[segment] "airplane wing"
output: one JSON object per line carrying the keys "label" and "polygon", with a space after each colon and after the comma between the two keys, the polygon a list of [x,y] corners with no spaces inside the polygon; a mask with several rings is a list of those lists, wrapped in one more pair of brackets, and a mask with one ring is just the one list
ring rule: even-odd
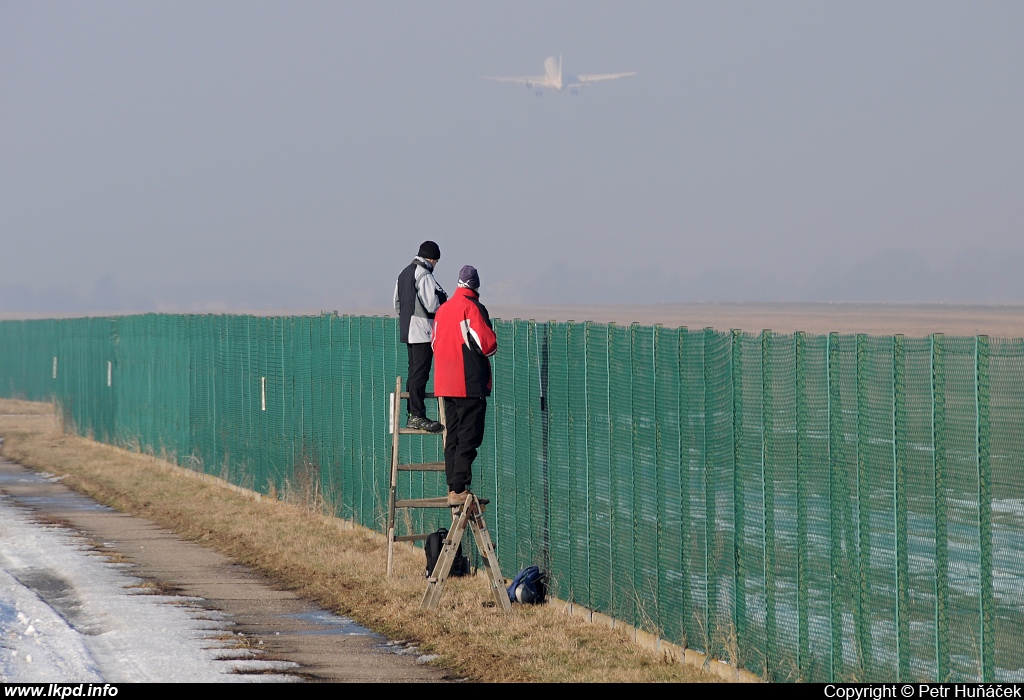
{"label": "airplane wing", "polygon": [[588,74],[575,76],[571,81],[566,83],[565,87],[581,87],[592,84],[596,82],[616,79],[636,75],[636,72],[621,72],[623,73],[605,74]]}
{"label": "airplane wing", "polygon": [[546,76],[509,77],[496,77],[484,76],[483,79],[491,80],[499,82],[529,86],[542,85],[546,84]]}

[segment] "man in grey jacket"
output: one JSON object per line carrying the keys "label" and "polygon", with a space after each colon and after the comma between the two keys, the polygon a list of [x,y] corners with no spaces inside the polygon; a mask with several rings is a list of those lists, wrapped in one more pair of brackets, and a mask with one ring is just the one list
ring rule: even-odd
{"label": "man in grey jacket", "polygon": [[447,299],[447,295],[434,278],[432,273],[440,258],[440,249],[434,241],[426,241],[420,246],[418,254],[399,276],[395,287],[394,302],[400,325],[400,340],[407,345],[409,367],[408,371],[406,389],[409,394],[407,427],[441,433],[443,425],[426,417],[425,404],[425,391],[432,363],[433,320],[436,311]]}

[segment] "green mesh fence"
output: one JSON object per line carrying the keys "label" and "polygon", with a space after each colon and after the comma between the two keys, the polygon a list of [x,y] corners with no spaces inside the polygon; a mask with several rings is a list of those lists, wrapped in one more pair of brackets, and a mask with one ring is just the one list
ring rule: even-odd
{"label": "green mesh fence", "polygon": [[[533,562],[547,569],[554,595],[777,680],[1024,681],[1024,339],[778,334],[513,320],[494,322],[501,350],[493,359],[495,392],[488,405],[486,436],[474,469],[474,489],[493,499],[488,522],[506,573]],[[341,516],[382,531],[390,467],[389,400],[407,359],[394,318],[347,316],[277,317],[148,314],[128,317],[0,322],[0,395],[56,402],[67,427],[96,439],[158,455],[255,490],[318,500]],[[438,496],[446,490],[442,473],[404,472],[398,489],[406,497]],[[439,439],[410,435],[401,441],[401,462],[443,461]],[[443,509],[400,513],[405,531],[428,531],[448,523]]]}

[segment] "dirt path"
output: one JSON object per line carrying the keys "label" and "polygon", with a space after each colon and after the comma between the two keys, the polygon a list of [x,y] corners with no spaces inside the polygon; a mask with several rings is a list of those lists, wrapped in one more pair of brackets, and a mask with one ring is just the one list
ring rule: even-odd
{"label": "dirt path", "polygon": [[134,563],[133,574],[149,581],[163,593],[199,598],[202,606],[219,611],[235,623],[242,645],[262,652],[261,657],[298,663],[297,677],[312,681],[399,682],[434,682],[446,680],[444,671],[419,661],[416,650],[372,634],[343,618],[336,617],[316,608],[287,591],[276,589],[250,570],[213,551],[184,540],[146,520],[101,507],[59,483],[39,478],[33,471],[1,458],[2,491],[38,514],[39,520],[67,526],[85,535],[99,552]]}

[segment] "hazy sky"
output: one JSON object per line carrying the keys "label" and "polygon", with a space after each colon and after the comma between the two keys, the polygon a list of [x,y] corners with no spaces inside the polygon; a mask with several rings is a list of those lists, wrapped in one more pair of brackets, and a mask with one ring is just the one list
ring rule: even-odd
{"label": "hazy sky", "polygon": [[[0,311],[336,309],[389,305],[395,277],[426,238],[441,244],[440,284],[451,288],[463,263],[479,267],[486,301],[503,304],[728,300],[892,300],[1024,302],[1024,2],[510,2],[80,2],[0,1]],[[545,56],[562,54],[566,73],[638,72],[636,76],[568,93],[545,93],[483,80],[482,75],[540,75]]]}

